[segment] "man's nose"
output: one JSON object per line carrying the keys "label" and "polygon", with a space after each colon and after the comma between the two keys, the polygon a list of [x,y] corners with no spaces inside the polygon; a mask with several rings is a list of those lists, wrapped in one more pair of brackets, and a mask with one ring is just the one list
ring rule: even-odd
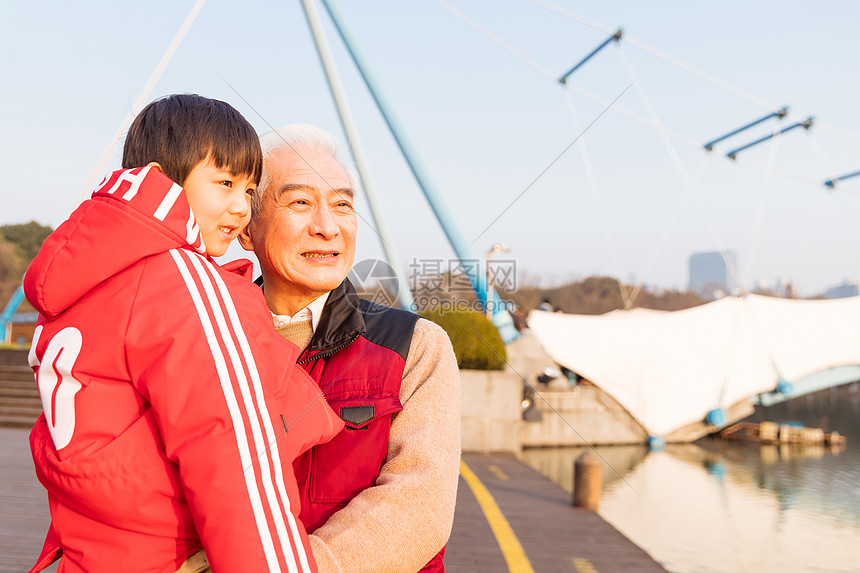
{"label": "man's nose", "polygon": [[312,234],[327,238],[331,238],[337,235],[338,231],[338,226],[333,212],[329,206],[321,206],[315,210],[311,221],[310,230]]}

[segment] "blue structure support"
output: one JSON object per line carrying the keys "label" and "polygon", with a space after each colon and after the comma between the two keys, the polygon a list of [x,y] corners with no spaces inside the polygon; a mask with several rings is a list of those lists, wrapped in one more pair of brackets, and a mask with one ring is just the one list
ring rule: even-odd
{"label": "blue structure support", "polygon": [[763,406],[769,406],[825,389],[834,387],[860,380],[860,365],[847,365],[822,370],[790,382],[782,378],[778,380],[776,390],[759,394],[750,398],[751,403]]}
{"label": "blue structure support", "polygon": [[810,117],[805,121],[795,123],[783,129],[762,137],[727,153],[727,157],[734,160],[739,152],[745,150],[765,141],[767,141],[778,135],[784,134],[796,128],[801,127],[808,129],[812,126],[814,118]]}
{"label": "blue structure support", "polygon": [[782,120],[787,114],[789,108],[786,106],[775,112],[773,112],[763,117],[734,130],[705,144],[704,147],[707,151],[712,151],[714,145],[720,142],[768,120],[775,117]]}
{"label": "blue structure support", "polygon": [[[346,25],[335,0],[321,0],[331,18],[367,87],[405,159],[457,256],[463,261],[476,260],[470,251],[466,240],[452,223],[453,219],[430,177],[412,143],[379,87],[377,82]],[[467,274],[481,301],[486,305],[487,299],[487,289],[486,280],[473,269],[468,269]]]}
{"label": "blue structure support", "polygon": [[24,294],[23,287],[19,286],[13,294],[0,316],[0,342],[9,342],[7,339],[11,333],[7,330],[7,325],[15,314],[18,308],[25,298]]}
{"label": "blue structure support", "polygon": [[726,424],[726,415],[725,411],[722,407],[718,407],[709,411],[706,416],[706,421],[709,425],[721,427]]}
{"label": "blue structure support", "polygon": [[849,179],[855,177],[860,176],[860,171],[856,171],[851,173],[845,174],[835,178],[825,181],[823,184],[831,189],[835,187],[837,182]]}
{"label": "blue structure support", "polygon": [[413,310],[415,306],[409,284],[397,258],[389,232],[382,215],[368,161],[366,157],[341,83],[317,12],[313,0],[302,0],[304,10],[331,92],[361,180],[381,244],[389,264],[396,275],[398,286],[397,298],[401,307],[406,310]]}
{"label": "blue structure support", "polygon": [[619,42],[623,35],[623,29],[619,28],[614,34],[607,39],[575,65],[567,72],[558,79],[559,83],[566,84],[567,78],[575,72],[589,60],[607,46],[611,41]]}
{"label": "blue structure support", "polygon": [[[381,114],[406,161],[458,258],[463,262],[478,260],[472,254],[468,243],[453,223],[453,219],[414,146],[386,98],[348,28],[335,0],[322,0],[322,1]],[[478,270],[464,263],[464,269],[481,303],[487,308],[489,291],[486,279]],[[501,336],[506,343],[515,339],[518,335],[512,325],[512,321],[508,312],[494,314],[494,322],[499,328]],[[500,328],[500,324],[507,325]]]}

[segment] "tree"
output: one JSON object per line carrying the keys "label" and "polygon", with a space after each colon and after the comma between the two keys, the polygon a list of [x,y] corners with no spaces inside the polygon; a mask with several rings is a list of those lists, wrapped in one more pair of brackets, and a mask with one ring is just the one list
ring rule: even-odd
{"label": "tree", "polygon": [[[541,300],[548,299],[555,308],[567,313],[596,315],[624,308],[621,285],[617,279],[603,276],[594,276],[578,281],[572,281],[557,287],[549,288],[532,285],[522,285],[515,291],[501,293],[503,299],[510,299],[526,311],[536,308]],[[705,303],[695,293],[669,290],[655,290],[643,287],[638,292],[632,306],[667,311],[690,308]],[[628,297],[635,291],[634,285],[623,285]]]}
{"label": "tree", "polygon": [[20,284],[26,265],[19,255],[15,246],[4,240],[0,236],[0,312],[4,308],[14,292]]}
{"label": "tree", "polygon": [[35,221],[21,224],[10,224],[0,226],[0,238],[15,246],[18,256],[28,264],[35,257],[44,241],[53,231],[51,227],[39,224]]}

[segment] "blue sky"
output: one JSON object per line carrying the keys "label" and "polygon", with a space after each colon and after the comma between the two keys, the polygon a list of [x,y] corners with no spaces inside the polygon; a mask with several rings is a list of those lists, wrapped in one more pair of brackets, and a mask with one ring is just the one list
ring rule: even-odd
{"label": "blue sky", "polygon": [[[860,273],[860,178],[829,192],[820,183],[832,176],[860,169],[860,114],[857,110],[859,37],[852,29],[860,19],[860,4],[850,1],[598,2],[553,1],[551,5],[612,30],[622,26],[629,41],[609,46],[573,76],[569,92],[431,0],[404,2],[340,0],[341,10],[465,236],[472,240],[542,173],[577,136],[571,110],[584,127],[604,110],[584,92],[610,102],[635,78],[636,82],[584,135],[588,161],[577,144],[569,148],[475,244],[476,257],[497,241],[508,246],[522,280],[561,281],[601,273],[667,288],[685,288],[689,253],[724,248],[737,251],[743,283],[789,277],[808,296]],[[36,220],[55,227],[69,214],[117,129],[194,3],[182,2],[116,3],[4,2],[4,25],[0,40],[0,72],[3,78],[0,149],[4,170],[0,224]],[[208,0],[149,97],[192,91],[231,102],[260,132],[292,122],[315,123],[344,139],[299,3]],[[328,35],[370,162],[400,262],[451,258],[452,252],[321,6]],[[561,75],[609,34],[527,0],[474,1],[450,0],[448,4],[529,58],[538,68]],[[790,106],[796,117],[816,116],[817,124],[741,154],[739,163],[726,159],[724,152],[780,125],[773,121],[706,154],[698,145],[770,111],[759,102]],[[670,64],[636,46],[652,47],[736,88],[734,93]],[[361,222],[357,260],[383,256],[373,228]],[[674,135],[666,137],[617,110],[647,118],[652,115]],[[119,147],[107,167],[119,166]],[[369,221],[366,205],[360,204],[360,215]]]}

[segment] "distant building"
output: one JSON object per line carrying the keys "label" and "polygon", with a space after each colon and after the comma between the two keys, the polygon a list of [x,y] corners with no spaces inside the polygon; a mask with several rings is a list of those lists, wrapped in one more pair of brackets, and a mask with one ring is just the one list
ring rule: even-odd
{"label": "distant building", "polygon": [[689,289],[708,301],[723,297],[736,291],[738,286],[730,270],[737,272],[737,259],[734,251],[725,251],[723,252],[711,252],[695,253],[691,255],[689,260],[690,278]]}
{"label": "distant building", "polygon": [[860,278],[853,278],[849,279],[845,279],[841,285],[835,286],[830,288],[825,291],[824,296],[829,299],[840,298],[845,298],[860,295]]}
{"label": "distant building", "polygon": [[787,277],[783,277],[777,281],[776,290],[777,295],[783,298],[789,298],[796,299],[800,298],[799,291],[796,285]]}
{"label": "distant building", "polygon": [[13,315],[10,320],[6,323],[6,339],[0,341],[9,344],[13,344],[21,346],[28,346],[31,344],[37,322],[39,316],[37,312],[31,313],[21,313]]}

